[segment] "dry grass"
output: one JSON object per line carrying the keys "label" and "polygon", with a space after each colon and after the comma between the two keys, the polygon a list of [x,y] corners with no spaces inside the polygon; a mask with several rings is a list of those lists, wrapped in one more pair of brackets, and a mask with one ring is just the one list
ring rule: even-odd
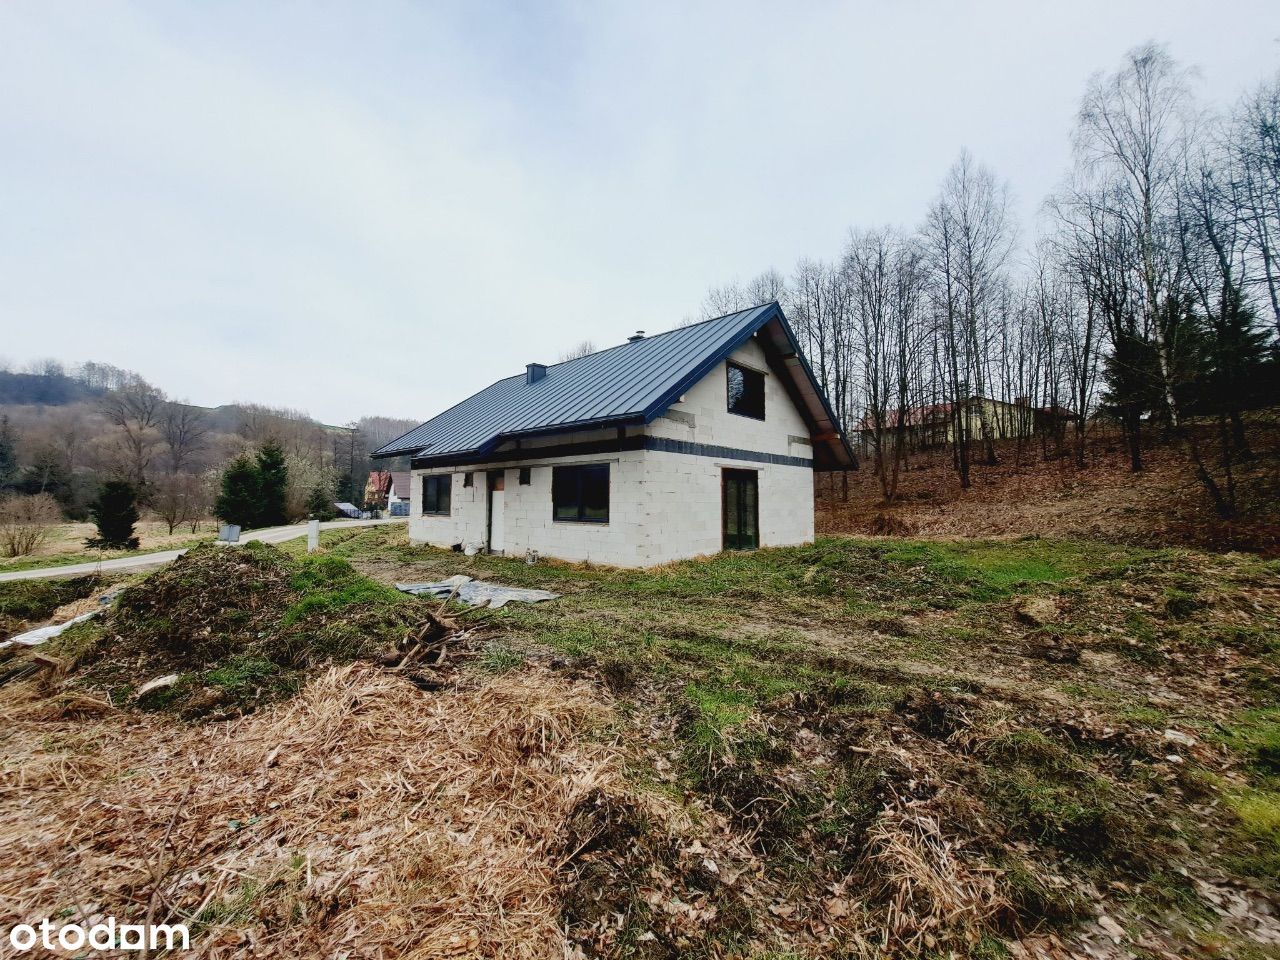
{"label": "dry grass", "polygon": [[537,669],[434,698],[369,665],[351,665],[321,673],[298,697],[277,709],[218,726],[175,726],[171,720],[110,712],[92,727],[65,718],[30,689],[9,696],[0,717],[5,758],[0,795],[0,911],[7,925],[61,914],[191,923],[198,956],[559,957],[563,952],[555,887],[557,838],[577,802],[614,779],[609,745],[583,735],[607,721],[611,710],[598,691]]}
{"label": "dry grass", "polygon": [[1091,438],[1087,468],[1078,470],[1070,457],[1046,460],[1038,443],[1022,446],[1011,440],[998,445],[1000,462],[994,467],[976,461],[971,468],[971,488],[962,491],[948,450],[934,450],[913,454],[902,473],[897,500],[892,508],[884,508],[880,487],[869,460],[848,476],[847,500],[839,474],[818,479],[818,533],[937,537],[1005,537],[1009,536],[1084,537],[1131,544],[1249,550],[1272,556],[1280,555],[1280,416],[1260,415],[1251,421],[1250,435],[1256,457],[1235,465],[1241,515],[1232,523],[1221,522],[1179,448],[1151,441],[1144,452],[1145,472],[1131,473],[1126,451],[1118,436],[1103,431]]}
{"label": "dry grass", "polygon": [[216,525],[209,521],[200,523],[198,531],[193,535],[189,526],[181,526],[170,534],[164,521],[142,520],[136,526],[136,533],[140,541],[137,551],[108,551],[90,550],[85,545],[85,539],[97,536],[94,524],[87,522],[65,522],[52,525],[44,542],[29,555],[15,558],[0,558],[0,572],[46,565],[87,562],[129,555],[139,552],[149,552],[186,547],[199,540],[211,539],[216,533]]}
{"label": "dry grass", "polygon": [[872,878],[866,889],[870,897],[886,904],[883,912],[875,917],[869,935],[880,937],[879,947],[910,954],[947,948],[965,951],[979,940],[979,931],[991,929],[998,919],[1009,919],[1014,909],[999,889],[1000,872],[979,859],[966,856],[962,839],[945,835],[939,814],[925,802],[899,799],[875,820],[868,832],[868,870]]}

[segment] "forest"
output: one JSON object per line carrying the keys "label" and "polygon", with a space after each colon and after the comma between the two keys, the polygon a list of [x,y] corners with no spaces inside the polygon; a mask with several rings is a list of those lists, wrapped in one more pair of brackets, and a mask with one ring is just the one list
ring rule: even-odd
{"label": "forest", "polygon": [[1081,470],[1088,465],[1091,437],[1111,426],[1122,435],[1129,469],[1140,474],[1148,441],[1173,446],[1220,518],[1232,519],[1240,509],[1240,466],[1257,456],[1253,431],[1280,396],[1280,76],[1246,93],[1228,108],[1211,110],[1195,98],[1195,74],[1156,44],[1133,49],[1117,71],[1093,77],[1081,98],[1073,137],[1073,164],[1043,203],[1033,237],[1020,237],[1007,183],[966,150],[952,165],[920,225],[854,227],[841,251],[833,258],[802,257],[789,276],[775,269],[710,290],[701,307],[706,318],[772,299],[782,303],[822,384],[875,476],[884,502],[893,504],[908,454],[934,444],[947,446],[960,488],[969,488],[973,464],[995,465],[999,440],[1041,434],[1043,456],[1070,459]]}

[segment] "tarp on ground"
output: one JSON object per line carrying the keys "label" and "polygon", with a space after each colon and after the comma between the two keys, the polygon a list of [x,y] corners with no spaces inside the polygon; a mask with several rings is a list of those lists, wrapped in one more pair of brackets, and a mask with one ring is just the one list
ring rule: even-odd
{"label": "tarp on ground", "polygon": [[561,595],[547,591],[510,587],[479,580],[463,575],[456,575],[443,581],[418,584],[395,584],[396,589],[413,595],[445,598],[456,593],[456,598],[469,605],[499,608],[511,601],[533,603],[556,599]]}

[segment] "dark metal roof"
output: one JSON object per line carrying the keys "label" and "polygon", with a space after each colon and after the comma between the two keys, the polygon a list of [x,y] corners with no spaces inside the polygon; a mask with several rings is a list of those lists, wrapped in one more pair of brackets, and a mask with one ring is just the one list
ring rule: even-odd
{"label": "dark metal roof", "polygon": [[416,462],[488,453],[506,439],[602,425],[651,422],[718,364],[765,327],[762,345],[790,376],[784,382],[813,429],[816,461],[820,467],[853,467],[852,455],[776,301],[548,366],[544,377],[530,384],[525,373],[499,381],[374,452],[375,459],[412,454]]}

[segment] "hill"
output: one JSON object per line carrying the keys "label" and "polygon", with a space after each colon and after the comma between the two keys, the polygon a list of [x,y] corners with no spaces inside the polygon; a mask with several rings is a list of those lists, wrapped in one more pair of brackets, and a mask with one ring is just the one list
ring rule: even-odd
{"label": "hill", "polygon": [[68,370],[54,361],[26,372],[0,371],[0,465],[0,493],[49,494],[58,501],[67,519],[82,520],[103,478],[120,476],[133,482],[156,517],[181,526],[209,520],[219,472],[238,454],[253,451],[270,438],[280,441],[290,459],[290,515],[300,516],[309,494],[318,487],[329,490],[333,498],[360,503],[372,464],[369,454],[381,444],[416,425],[416,421],[369,415],[345,426],[323,425],[303,411],[273,408],[249,402],[231,403],[209,408],[172,398],[134,372],[88,362]]}

